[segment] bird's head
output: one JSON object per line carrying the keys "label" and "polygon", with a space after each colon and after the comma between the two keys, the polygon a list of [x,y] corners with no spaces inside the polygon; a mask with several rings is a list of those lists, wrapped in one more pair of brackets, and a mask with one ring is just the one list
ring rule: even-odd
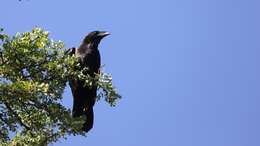
{"label": "bird's head", "polygon": [[105,37],[109,35],[110,35],[110,33],[105,31],[93,31],[91,32],[84,38],[83,43],[86,44],[91,44],[96,47],[97,47],[101,40]]}

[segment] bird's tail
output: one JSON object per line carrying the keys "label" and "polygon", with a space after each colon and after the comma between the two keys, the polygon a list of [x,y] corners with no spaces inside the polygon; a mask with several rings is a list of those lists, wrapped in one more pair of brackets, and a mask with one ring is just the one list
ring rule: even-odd
{"label": "bird's tail", "polygon": [[93,108],[92,106],[91,108],[90,108],[85,111],[84,112],[85,116],[86,114],[86,121],[83,126],[83,129],[82,130],[86,132],[87,132],[93,128],[94,117]]}
{"label": "bird's tail", "polygon": [[79,117],[83,115],[84,115],[84,108],[83,104],[76,100],[74,100],[73,108],[72,113],[72,115],[75,119],[75,117]]}
{"label": "bird's tail", "polygon": [[83,123],[83,127],[82,130],[86,132],[87,132],[93,128],[94,117],[93,108],[94,107],[90,106],[87,109],[86,107],[82,102],[78,102],[77,100],[74,100],[72,115],[75,119],[75,117],[85,116],[86,118],[86,120],[84,124]]}

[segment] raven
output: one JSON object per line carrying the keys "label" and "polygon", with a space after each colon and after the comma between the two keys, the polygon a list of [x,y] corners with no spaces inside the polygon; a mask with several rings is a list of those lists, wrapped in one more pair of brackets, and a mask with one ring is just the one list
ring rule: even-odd
{"label": "raven", "polygon": [[[86,133],[87,132],[93,127],[93,122],[94,118],[93,107],[95,103],[96,99],[97,90],[97,86],[95,85],[92,87],[85,86],[85,82],[84,80],[74,79],[70,79],[69,84],[70,85],[73,97],[73,108],[72,115],[73,117],[77,117],[85,115],[86,116],[86,120],[84,124],[83,125],[83,129]],[[98,48],[98,46],[100,42],[104,37],[109,35],[109,33],[104,31],[94,31],[90,33],[83,39],[83,40],[81,44],[77,49],[73,48],[72,49],[70,53],[71,55],[74,54],[76,58],[78,58],[80,64],[81,70],[85,67],[88,69],[84,74],[94,77],[99,72],[101,61],[100,54]]]}

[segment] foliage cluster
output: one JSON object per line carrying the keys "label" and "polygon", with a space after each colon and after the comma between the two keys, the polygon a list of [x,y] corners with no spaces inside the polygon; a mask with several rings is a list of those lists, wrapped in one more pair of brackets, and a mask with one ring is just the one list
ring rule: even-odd
{"label": "foliage cluster", "polygon": [[112,75],[102,72],[93,78],[82,74],[86,68],[77,71],[74,67],[79,65],[75,56],[67,55],[64,45],[61,41],[54,41],[49,38],[49,33],[40,28],[34,28],[31,32],[19,33],[12,37],[3,33],[3,29],[0,30],[0,145],[6,146],[10,145],[23,146],[47,145],[49,143],[57,141],[60,138],[65,138],[69,135],[86,135],[80,130],[83,122],[83,117],[75,119],[71,117],[71,111],[61,104],[62,96],[65,87],[69,79],[74,78],[84,79],[86,82],[86,86],[92,86],[97,83],[99,90],[98,99],[103,99],[112,106],[115,106],[117,100],[121,98],[113,86],[112,81]]}

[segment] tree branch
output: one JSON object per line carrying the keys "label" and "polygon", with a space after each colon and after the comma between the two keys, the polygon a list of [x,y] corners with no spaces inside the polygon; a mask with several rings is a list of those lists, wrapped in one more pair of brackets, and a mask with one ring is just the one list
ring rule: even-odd
{"label": "tree branch", "polygon": [[13,114],[20,124],[22,126],[28,130],[32,129],[24,123],[23,122],[21,118],[11,107],[12,106],[7,105],[9,104],[5,102],[6,103],[4,103],[8,110]]}

